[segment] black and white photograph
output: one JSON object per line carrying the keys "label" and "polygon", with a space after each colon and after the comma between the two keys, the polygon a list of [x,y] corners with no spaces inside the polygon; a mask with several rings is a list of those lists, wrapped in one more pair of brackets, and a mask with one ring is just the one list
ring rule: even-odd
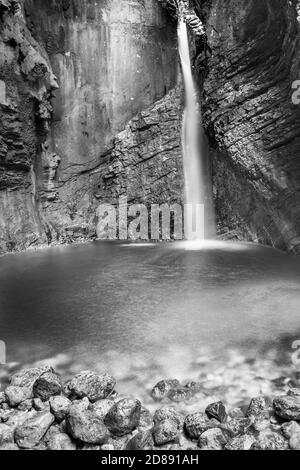
{"label": "black and white photograph", "polygon": [[205,451],[300,451],[300,0],[0,0],[0,451],[90,451],[97,465],[136,468],[140,465],[200,465]]}

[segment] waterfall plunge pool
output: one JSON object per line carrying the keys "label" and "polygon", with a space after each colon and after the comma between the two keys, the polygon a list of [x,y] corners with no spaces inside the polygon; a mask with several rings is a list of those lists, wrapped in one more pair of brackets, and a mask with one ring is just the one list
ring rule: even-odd
{"label": "waterfall plunge pool", "polygon": [[268,248],[248,243],[207,242],[198,247],[196,242],[184,242],[153,244],[136,244],[116,242],[97,242],[85,245],[49,248],[45,250],[5,256],[0,259],[0,339],[6,342],[8,367],[46,361],[66,374],[85,369],[106,370],[116,375],[123,392],[142,395],[161,378],[175,377],[181,380],[197,380],[206,373],[206,379],[225,387],[227,380],[232,384],[244,375],[248,383],[247,393],[251,395],[249,380],[267,373],[272,379],[281,374],[282,367],[295,367],[290,358],[292,342],[300,338],[299,291],[300,260],[296,257]]}

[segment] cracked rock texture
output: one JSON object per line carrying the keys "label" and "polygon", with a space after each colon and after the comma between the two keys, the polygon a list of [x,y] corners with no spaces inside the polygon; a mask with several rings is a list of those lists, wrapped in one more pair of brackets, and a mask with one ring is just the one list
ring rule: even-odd
{"label": "cracked rock texture", "polygon": [[[147,197],[153,184],[164,193],[155,196],[164,203],[168,187],[173,187],[173,173],[180,167],[179,134],[180,111],[175,110],[175,102],[180,106],[179,91],[173,104],[167,94],[176,86],[178,68],[176,34],[176,23],[171,21],[169,14],[156,0],[93,1],[87,0],[26,0],[19,2],[1,0],[0,47],[4,52],[0,60],[0,112],[6,115],[0,125],[0,252],[22,249],[34,244],[71,241],[95,236],[97,204],[106,198],[107,203],[122,192],[126,175],[130,175],[125,189],[136,200]],[[137,171],[146,184],[144,190],[134,181]],[[112,165],[117,173],[113,185],[109,176]],[[57,86],[53,73],[58,77],[59,89],[52,93]],[[120,143],[122,131],[126,142]],[[152,112],[152,105],[157,102],[157,108]],[[166,96],[166,104],[160,102]],[[143,172],[149,170],[149,178]],[[118,168],[123,162],[124,170]],[[159,123],[160,118],[167,120]],[[143,120],[150,122],[144,125]]]}
{"label": "cracked rock texture", "polygon": [[202,100],[204,127],[209,140],[218,231],[226,237],[256,241],[297,253],[300,249],[300,107],[292,103],[292,83],[300,77],[299,25],[297,15],[298,2],[285,0],[180,0],[107,0],[0,0],[0,253],[45,243],[63,242],[96,237],[97,207],[101,202],[116,203],[119,197],[127,194],[129,202],[158,203],[182,202],[183,176],[181,157],[181,136],[182,92],[178,72],[176,21],[179,5],[190,27],[194,72]]}
{"label": "cracked rock texture", "polygon": [[300,249],[300,108],[292,103],[292,83],[300,77],[299,25],[297,20],[296,1],[280,0],[194,0],[197,12],[205,24],[207,44],[205,50],[200,44],[195,62],[198,82],[203,91],[204,124],[212,146],[213,173],[216,208],[220,231],[231,232],[238,238],[262,242],[298,253]]}

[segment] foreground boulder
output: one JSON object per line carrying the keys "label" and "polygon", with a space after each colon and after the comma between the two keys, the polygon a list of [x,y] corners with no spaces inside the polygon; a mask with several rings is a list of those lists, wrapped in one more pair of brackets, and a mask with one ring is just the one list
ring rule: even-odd
{"label": "foreground boulder", "polygon": [[18,373],[13,375],[11,379],[11,385],[14,386],[20,387],[24,387],[28,388],[32,390],[34,384],[39,377],[44,374],[48,372],[54,372],[53,368],[49,366],[44,366],[42,367],[32,368],[24,370]]}
{"label": "foreground boulder", "polygon": [[179,430],[177,421],[176,420],[170,419],[166,419],[156,424],[155,425],[153,429],[153,437],[156,445],[159,446],[175,441],[178,435],[178,430]]}
{"label": "foreground boulder", "polygon": [[15,432],[15,440],[19,447],[23,449],[32,449],[37,446],[54,421],[54,417],[51,413],[47,412],[38,412],[31,418],[25,421],[22,425],[18,426]]}
{"label": "foreground boulder", "polygon": [[50,371],[43,374],[36,380],[33,386],[33,395],[35,398],[39,398],[43,401],[47,401],[52,396],[60,394],[62,387],[61,381],[59,375],[55,373]]}
{"label": "foreground boulder", "polygon": [[15,407],[19,405],[23,402],[30,398],[32,393],[30,388],[15,386],[10,386],[6,388],[5,393],[6,398],[8,403],[10,407]]}
{"label": "foreground boulder", "polygon": [[284,420],[293,421],[300,421],[300,395],[296,395],[292,394],[293,395],[289,395],[278,397],[273,400],[273,404],[274,410],[277,416]]}
{"label": "foreground boulder", "polygon": [[72,403],[67,397],[61,396],[55,396],[50,398],[50,409],[55,418],[58,423],[62,422],[66,417]]}
{"label": "foreground boulder", "polygon": [[66,427],[68,434],[76,440],[89,444],[104,444],[108,440],[109,436],[107,428],[104,424],[101,418],[95,413],[91,410],[80,407],[81,406],[72,405],[66,417]]}
{"label": "foreground boulder", "polygon": [[141,411],[141,404],[139,400],[123,399],[114,404],[114,405],[109,411],[105,418],[105,424],[112,433],[117,436],[123,436],[131,432],[138,427],[140,421]]}
{"label": "foreground boulder", "polygon": [[209,429],[203,433],[201,435],[198,442],[198,446],[203,450],[223,450],[228,440],[225,433],[220,429],[218,428],[211,428],[213,429]]}
{"label": "foreground boulder", "polygon": [[186,417],[184,423],[184,427],[187,434],[191,439],[199,439],[201,434],[209,429],[218,427],[219,423],[213,419],[210,420],[205,413],[199,412],[191,414]]}
{"label": "foreground boulder", "polygon": [[205,411],[209,419],[213,418],[220,422],[220,423],[224,423],[227,419],[227,415],[225,407],[223,403],[221,402],[218,402],[210,404]]}
{"label": "foreground boulder", "polygon": [[92,404],[98,400],[107,398],[111,394],[114,389],[116,382],[114,378],[108,374],[97,374],[93,372],[89,371],[83,371],[75,376],[71,381],[66,384],[65,389],[65,393],[71,398],[80,398],[87,397]]}

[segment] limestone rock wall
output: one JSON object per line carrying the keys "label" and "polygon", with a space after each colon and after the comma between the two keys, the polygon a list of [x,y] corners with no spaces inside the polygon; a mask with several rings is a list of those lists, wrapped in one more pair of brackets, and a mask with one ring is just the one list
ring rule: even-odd
{"label": "limestone rock wall", "polygon": [[43,229],[39,218],[35,196],[36,186],[35,181],[35,162],[39,147],[46,137],[49,129],[52,110],[50,100],[52,91],[57,88],[57,82],[44,49],[35,40],[27,29],[23,8],[23,3],[0,0],[0,7],[0,253],[17,247],[24,248],[39,240],[43,239]]}
{"label": "limestone rock wall", "polygon": [[195,65],[198,83],[203,92],[204,124],[212,146],[211,157],[213,164],[215,201],[220,231],[234,233],[238,238],[257,241],[296,252],[300,251],[300,107],[292,103],[292,83],[300,77],[299,25],[297,21],[296,2],[285,0],[194,0],[195,8],[206,27],[206,45],[199,44]]}

